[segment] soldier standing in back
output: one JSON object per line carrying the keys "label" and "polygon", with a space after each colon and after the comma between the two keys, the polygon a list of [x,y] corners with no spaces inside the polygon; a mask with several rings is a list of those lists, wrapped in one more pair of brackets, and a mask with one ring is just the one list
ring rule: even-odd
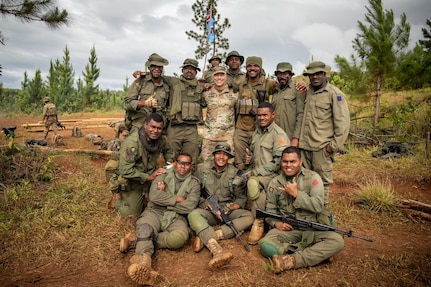
{"label": "soldier standing in back", "polygon": [[262,58],[255,56],[247,57],[246,64],[246,68],[247,72],[246,76],[246,80],[241,83],[239,87],[239,95],[236,110],[236,122],[234,138],[235,162],[236,167],[242,171],[244,168],[245,152],[250,146],[255,127],[255,117],[257,113],[257,108],[260,102],[269,101],[271,95],[277,86],[277,82],[272,79],[266,79],[262,66]]}
{"label": "soldier standing in back", "polygon": [[[165,117],[167,101],[168,101],[170,87],[163,79],[162,75],[163,71],[163,67],[169,64],[168,60],[154,53],[149,56],[145,66],[149,68],[149,75],[143,74],[146,76],[138,77],[129,88],[125,96],[124,101],[126,112],[125,125],[131,132],[140,128],[148,115],[154,112],[159,113]],[[134,77],[140,76],[140,72],[134,74]]]}
{"label": "soldier standing in back", "polygon": [[307,92],[299,141],[299,147],[302,151],[303,166],[318,173],[323,180],[325,191],[325,205],[328,205],[329,199],[329,187],[333,182],[333,178],[332,173],[334,156],[343,146],[349,134],[350,122],[350,115],[345,95],[336,87],[330,84],[326,78],[326,73],[330,71],[330,67],[323,62],[317,61],[309,64],[303,74],[304,76],[308,76],[310,80],[310,87]]}
{"label": "soldier standing in back", "polygon": [[225,63],[229,68],[227,71],[227,80],[228,86],[234,90],[235,93],[239,90],[239,86],[246,78],[245,73],[241,71],[241,65],[242,65],[244,61],[244,57],[241,55],[236,51],[233,51],[229,52],[225,61]]}
{"label": "soldier standing in back", "polygon": [[42,120],[45,125],[44,134],[44,139],[46,139],[50,129],[52,127],[55,134],[56,135],[58,134],[58,130],[57,126],[58,118],[56,107],[51,101],[49,97],[45,96],[47,97],[44,97],[44,102],[45,104],[43,110],[43,120]]}
{"label": "soldier standing in back", "polygon": [[292,146],[298,146],[299,135],[302,122],[306,88],[300,91],[296,88],[292,78],[294,74],[292,71],[292,65],[286,62],[282,62],[277,65],[275,73],[279,84],[274,94],[272,103],[275,109],[275,115],[276,113],[275,121],[286,133],[291,141]]}
{"label": "soldier standing in back", "polygon": [[219,67],[219,66],[221,62],[221,58],[218,56],[214,56],[210,58],[208,62],[211,64],[211,68],[210,68],[204,72],[203,79],[204,79],[206,83],[213,83],[212,79],[213,73],[215,68]]}
{"label": "soldier standing in back", "polygon": [[205,123],[204,122],[202,149],[201,155],[203,160],[206,160],[213,157],[213,153],[215,146],[222,142],[226,142],[231,146],[233,146],[233,137],[235,129],[235,111],[234,111],[237,100],[238,94],[233,92],[233,90],[227,86],[226,79],[227,81],[226,71],[224,67],[218,67],[214,69],[212,77],[213,87],[209,90],[204,92],[204,96],[207,108]]}

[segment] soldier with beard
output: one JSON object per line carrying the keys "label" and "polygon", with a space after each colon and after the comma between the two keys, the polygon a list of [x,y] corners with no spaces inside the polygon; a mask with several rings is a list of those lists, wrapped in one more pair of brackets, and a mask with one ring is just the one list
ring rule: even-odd
{"label": "soldier with beard", "polygon": [[148,198],[148,194],[151,183],[157,176],[166,172],[165,168],[157,167],[157,158],[162,154],[166,162],[172,162],[174,155],[173,151],[162,132],[164,124],[163,118],[160,114],[152,113],[145,120],[143,126],[128,136],[121,146],[120,153],[119,171],[120,175],[119,181],[124,182],[125,190],[121,190],[121,199],[117,201],[115,207],[120,213],[122,217],[132,217],[132,221],[143,211],[147,204]]}
{"label": "soldier with beard", "polygon": [[292,146],[298,146],[299,135],[302,121],[306,89],[304,86],[302,90],[295,89],[295,84],[292,79],[293,73],[291,64],[287,62],[282,62],[277,65],[275,73],[279,84],[273,96],[273,101],[272,103],[275,109],[275,121],[286,133],[291,141]]}

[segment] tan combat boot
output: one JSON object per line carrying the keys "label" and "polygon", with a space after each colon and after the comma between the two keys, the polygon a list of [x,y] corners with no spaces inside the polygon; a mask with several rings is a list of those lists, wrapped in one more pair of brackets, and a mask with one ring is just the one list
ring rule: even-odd
{"label": "tan combat boot", "polygon": [[130,261],[131,265],[128,268],[127,273],[130,278],[135,282],[141,285],[152,286],[155,284],[159,276],[158,272],[154,271],[151,266],[151,256],[148,254],[141,255],[135,255],[131,257]]}
{"label": "tan combat boot", "polygon": [[130,249],[132,249],[136,247],[136,243],[137,239],[136,235],[130,232],[124,237],[120,239],[119,247],[119,251],[123,253],[127,253]]}
{"label": "tan combat boot", "polygon": [[296,261],[294,257],[290,255],[273,255],[272,260],[274,264],[274,273],[278,274],[282,272],[283,271],[289,270],[295,268]]}
{"label": "tan combat boot", "polygon": [[115,209],[115,205],[118,200],[121,200],[121,193],[114,193],[112,197],[108,203],[108,209]]}
{"label": "tan combat boot", "polygon": [[260,219],[255,219],[250,232],[247,240],[248,244],[253,245],[257,244],[259,240],[263,237],[264,231],[264,223],[263,218],[258,218]]}
{"label": "tan combat boot", "polygon": [[225,251],[223,249],[214,238],[211,238],[208,242],[208,248],[212,254],[213,256],[212,260],[208,263],[209,268],[213,270],[223,266],[229,263],[229,261],[233,258],[233,254],[231,252]]}
{"label": "tan combat boot", "polygon": [[195,236],[192,243],[193,251],[196,253],[200,252],[203,248],[203,243],[199,236]]}

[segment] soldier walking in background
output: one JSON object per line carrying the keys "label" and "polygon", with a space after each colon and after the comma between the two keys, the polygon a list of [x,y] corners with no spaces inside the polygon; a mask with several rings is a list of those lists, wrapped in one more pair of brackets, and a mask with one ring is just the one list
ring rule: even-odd
{"label": "soldier walking in background", "polygon": [[49,97],[45,96],[47,97],[44,97],[43,120],[41,121],[45,124],[44,135],[44,139],[46,139],[50,129],[52,126],[55,135],[59,134],[58,133],[58,129],[57,125],[58,119],[57,110],[55,104],[52,103]]}

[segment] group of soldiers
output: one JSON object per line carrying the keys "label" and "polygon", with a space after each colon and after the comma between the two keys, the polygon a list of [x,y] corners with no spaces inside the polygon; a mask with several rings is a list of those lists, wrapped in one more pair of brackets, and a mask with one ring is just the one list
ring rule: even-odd
{"label": "group of soldiers", "polygon": [[[267,210],[277,214],[293,213],[300,217],[318,222],[328,214],[329,186],[332,182],[332,163],[335,155],[347,139],[350,123],[350,117],[345,95],[327,81],[326,75],[331,69],[322,62],[311,62],[303,73],[310,81],[308,87],[302,80],[294,84],[292,66],[288,61],[277,64],[275,74],[278,80],[268,79],[262,67],[262,58],[250,55],[245,61],[246,73],[240,71],[245,59],[236,51],[231,51],[225,61],[226,67],[220,66],[220,57],[212,57],[209,61],[212,66],[199,81],[196,76],[200,69],[196,59],[186,59],[181,67],[182,75],[178,78],[163,75],[163,68],[169,61],[155,53],[150,55],[145,65],[149,72],[138,71],[133,74],[136,78],[125,95],[126,118],[125,123],[130,133],[121,145],[118,172],[123,186],[116,195],[115,209],[124,217],[136,221],[135,230],[120,240],[120,252],[126,252],[134,248],[136,254],[131,258],[127,273],[132,280],[141,285],[153,285],[160,275],[152,268],[151,259],[156,248],[178,249],[185,246],[192,232],[194,252],[200,252],[205,245],[213,256],[208,265],[210,269],[216,269],[229,263],[234,254],[223,249],[219,242],[236,236],[235,231],[243,232],[250,229],[247,240],[250,245],[259,244],[261,253],[272,260],[275,272],[316,265],[339,252],[344,246],[342,237],[335,232],[295,230],[287,223],[268,218],[256,218],[256,209]],[[206,108],[201,152],[199,148],[198,125],[203,121],[203,108]],[[215,196],[221,209],[216,212],[208,202],[208,196]],[[270,230],[264,237],[266,227]],[[226,217],[232,221],[227,225]]]}

